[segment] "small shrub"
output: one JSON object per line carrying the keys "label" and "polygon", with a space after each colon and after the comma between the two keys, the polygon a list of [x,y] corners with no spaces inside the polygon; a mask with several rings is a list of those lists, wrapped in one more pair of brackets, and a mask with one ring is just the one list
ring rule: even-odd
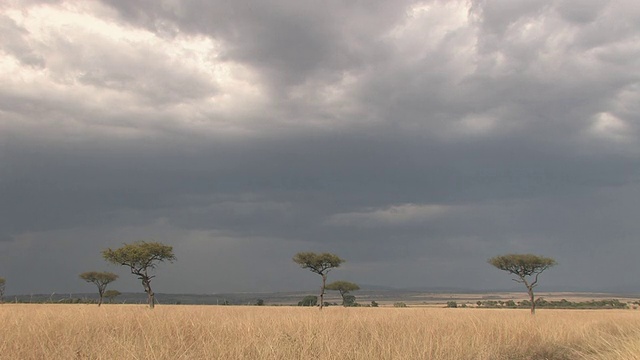
{"label": "small shrub", "polygon": [[408,306],[403,302],[397,302],[392,306],[399,308],[405,308]]}
{"label": "small shrub", "polygon": [[309,296],[305,296],[302,301],[298,302],[298,306],[316,306],[318,302],[318,297],[313,295],[307,295]]}
{"label": "small shrub", "polygon": [[357,306],[356,299],[357,298],[353,295],[348,294],[344,296],[344,306],[347,307],[352,307]]}

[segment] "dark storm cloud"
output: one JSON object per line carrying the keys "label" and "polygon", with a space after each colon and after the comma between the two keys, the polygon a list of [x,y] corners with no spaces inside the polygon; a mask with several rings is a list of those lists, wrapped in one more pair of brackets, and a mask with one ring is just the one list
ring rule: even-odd
{"label": "dark storm cloud", "polygon": [[[64,3],[21,8],[25,12],[7,11],[0,24],[7,34],[2,40],[3,82],[0,91],[0,245],[3,249],[0,272],[15,281],[11,292],[69,291],[81,288],[74,277],[99,262],[99,249],[144,237],[174,244],[180,260],[157,279],[166,291],[234,291],[304,288],[307,278],[289,261],[293,253],[304,250],[333,251],[350,260],[339,275],[356,282],[411,286],[506,287],[510,283],[486,265],[486,258],[504,252],[532,252],[556,256],[562,265],[546,283],[556,288],[627,289],[640,285],[633,279],[607,280],[614,272],[592,270],[593,262],[631,259],[640,230],[635,219],[639,189],[638,105],[640,98],[638,23],[640,7],[632,2],[588,2],[572,7],[569,2],[529,1],[322,3],[296,2],[160,2],[104,1],[75,8]],[[51,276],[35,281],[19,258],[32,256]],[[49,27],[37,27],[37,21],[52,21]]]}
{"label": "dark storm cloud", "polygon": [[381,55],[376,43],[376,37],[403,19],[408,1],[390,3],[385,1],[343,3],[339,2],[326,2],[322,4],[307,1],[237,2],[215,1],[197,1],[186,3],[174,3],[110,1],[105,2],[114,7],[125,20],[162,34],[163,25],[170,24],[184,32],[206,34],[223,41],[226,46],[224,57],[236,61],[245,62],[262,69],[263,73],[271,81],[279,84],[292,85],[302,82],[311,75],[335,76],[331,71],[366,65],[365,60]]}

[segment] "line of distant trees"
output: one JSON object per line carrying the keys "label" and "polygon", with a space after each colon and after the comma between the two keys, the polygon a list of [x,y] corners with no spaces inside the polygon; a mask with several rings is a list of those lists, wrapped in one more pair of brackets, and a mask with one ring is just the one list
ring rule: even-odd
{"label": "line of distant trees", "polygon": [[[108,248],[102,251],[102,256],[107,262],[129,268],[131,273],[139,279],[147,296],[147,303],[150,308],[155,308],[155,294],[151,287],[151,282],[154,277],[153,271],[159,263],[176,261],[176,257],[171,246],[157,242],[137,241],[115,249]],[[515,276],[512,280],[525,285],[530,300],[511,304],[505,307],[517,307],[528,306],[531,310],[531,314],[535,314],[536,306],[550,307],[568,305],[567,303],[557,304],[540,299],[536,300],[534,294],[534,288],[538,285],[539,275],[549,268],[557,265],[556,259],[530,254],[508,254],[489,258],[488,263],[497,268]],[[302,300],[298,305],[311,306],[318,305],[320,310],[327,304],[324,300],[325,290],[338,291],[342,299],[342,306],[358,306],[356,298],[350,293],[361,289],[356,283],[340,280],[327,284],[328,273],[332,270],[339,267],[345,260],[332,253],[299,252],[291,259],[303,268],[321,276],[322,280],[319,297],[309,296]],[[107,290],[108,285],[117,280],[118,275],[110,272],[87,271],[78,275],[81,279],[96,286],[98,291],[98,307],[102,304],[105,297],[111,301],[121,294],[116,290]],[[6,280],[0,276],[0,303],[3,300]],[[264,301],[258,298],[256,305],[263,305]],[[448,307],[457,307],[453,303],[449,302]],[[614,303],[610,307],[616,307],[618,303]],[[583,306],[576,303],[575,307]]]}
{"label": "line of distant trees", "polygon": [[[536,301],[537,308],[562,309],[623,309],[631,307],[637,308],[640,302],[637,301],[629,303],[623,302],[617,299],[590,300],[588,301],[569,301],[564,299],[553,301],[548,301],[540,297]],[[517,302],[513,300],[480,300],[475,303],[475,307],[482,308],[510,308],[514,309],[523,308],[531,308],[530,300],[525,300]],[[446,307],[452,308],[463,308],[470,306],[466,303],[459,304],[455,301],[448,301]]]}

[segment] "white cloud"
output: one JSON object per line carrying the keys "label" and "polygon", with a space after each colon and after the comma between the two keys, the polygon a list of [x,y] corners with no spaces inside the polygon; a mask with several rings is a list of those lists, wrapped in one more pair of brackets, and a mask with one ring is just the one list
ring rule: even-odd
{"label": "white cloud", "polygon": [[407,225],[408,224],[431,220],[440,216],[451,210],[451,206],[428,204],[402,204],[392,206],[382,209],[372,209],[361,212],[357,212],[343,213],[332,215],[326,223],[330,225],[341,226],[361,226],[366,227]]}
{"label": "white cloud", "polygon": [[608,112],[605,112],[595,115],[590,131],[594,136],[616,141],[623,141],[627,139],[627,132],[629,128],[625,121],[614,115]]}
{"label": "white cloud", "polygon": [[31,56],[43,59],[42,67],[21,62],[20,54],[5,51],[0,52],[2,95],[14,97],[16,102],[33,104],[17,111],[1,124],[5,131],[32,131],[37,128],[50,127],[49,136],[72,133],[111,137],[155,135],[172,128],[200,134],[231,134],[249,130],[255,118],[264,116],[264,107],[268,100],[256,75],[243,65],[221,59],[220,54],[224,51],[222,43],[210,37],[202,35],[180,35],[170,38],[163,38],[149,31],[108,20],[107,9],[93,2],[65,3],[59,6],[43,5],[22,9],[7,9],[5,13],[21,31],[21,35]]}

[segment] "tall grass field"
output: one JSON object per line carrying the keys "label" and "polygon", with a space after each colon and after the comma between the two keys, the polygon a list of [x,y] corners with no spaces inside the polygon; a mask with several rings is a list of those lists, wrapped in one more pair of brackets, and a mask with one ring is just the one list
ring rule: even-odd
{"label": "tall grass field", "polygon": [[418,308],[352,308],[330,307],[320,311],[316,308],[231,306],[159,306],[152,310],[140,305],[80,305],[2,304],[0,311],[0,359],[337,359],[491,359],[640,359],[640,310],[540,310],[533,318],[527,310]]}

